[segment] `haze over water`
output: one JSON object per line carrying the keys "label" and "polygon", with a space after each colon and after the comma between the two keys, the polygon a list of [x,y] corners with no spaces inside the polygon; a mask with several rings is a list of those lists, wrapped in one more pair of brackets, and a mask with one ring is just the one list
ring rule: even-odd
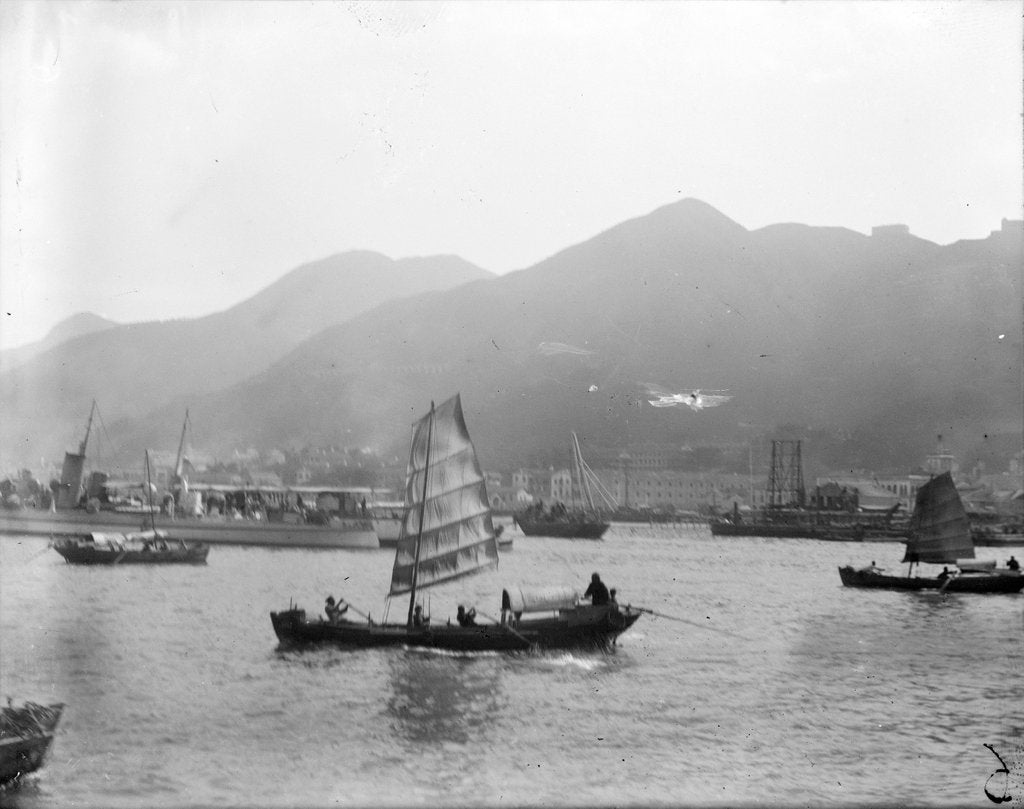
{"label": "haze over water", "polygon": [[[206,567],[92,569],[66,565],[43,539],[0,538],[0,694],[68,705],[48,763],[26,788],[2,800],[17,807],[342,806],[864,805],[989,806],[984,790],[1004,794],[990,743],[1008,765],[1009,794],[1019,803],[1024,795],[1024,686],[1024,597],[858,591],[841,587],[836,566],[848,563],[899,567],[903,545],[712,537],[705,529],[670,531],[615,527],[601,543],[518,536],[497,570],[429,593],[433,622],[454,614],[457,603],[474,603],[482,614],[497,615],[502,584],[585,584],[594,570],[619,591],[619,598],[688,622],[644,615],[613,653],[456,656],[399,649],[279,651],[267,614],[294,599],[316,613],[330,592],[379,617],[394,560],[391,551],[331,552],[213,547]],[[978,549],[979,556],[1000,559],[1024,555],[1024,548]],[[390,618],[403,618],[406,604],[398,600]]]}

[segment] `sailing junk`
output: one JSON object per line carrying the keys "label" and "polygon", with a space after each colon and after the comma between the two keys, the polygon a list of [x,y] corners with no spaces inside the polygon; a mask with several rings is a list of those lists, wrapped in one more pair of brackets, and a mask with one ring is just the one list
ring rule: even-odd
{"label": "sailing junk", "polygon": [[[843,585],[854,587],[910,590],[933,589],[955,592],[997,593],[1018,592],[1024,589],[1024,576],[1018,571],[995,567],[995,561],[974,561],[975,554],[968,518],[950,473],[946,472],[930,480],[918,490],[903,562],[910,564],[907,576],[889,576],[872,567],[858,569],[848,566],[838,568]],[[946,576],[926,577],[909,575],[915,563],[955,565],[958,569]]]}
{"label": "sailing junk", "polygon": [[270,615],[276,635],[283,644],[323,643],[359,647],[403,645],[465,651],[606,646],[636,621],[640,612],[611,605],[580,604],[578,598],[553,604],[543,600],[544,615],[539,608],[505,597],[500,624],[431,625],[414,615],[418,591],[498,566],[498,550],[482,472],[464,420],[460,397],[456,395],[431,411],[414,425],[407,475],[404,517],[396,552],[388,598],[408,593],[410,597],[406,623],[396,624],[308,619],[304,609],[293,607]]}
{"label": "sailing junk", "polygon": [[397,546],[389,597],[410,592],[409,619],[411,623],[417,587],[423,588],[498,565],[497,543],[486,493],[485,480],[465,424],[460,399],[456,395],[415,424],[407,476],[405,498],[406,508]]}

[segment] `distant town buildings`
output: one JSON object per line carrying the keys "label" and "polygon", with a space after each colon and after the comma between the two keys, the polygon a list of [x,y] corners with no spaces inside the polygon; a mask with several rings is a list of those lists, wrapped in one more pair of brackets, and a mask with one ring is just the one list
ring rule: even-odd
{"label": "distant town buildings", "polygon": [[954,456],[945,449],[941,436],[939,434],[936,451],[926,457],[925,470],[932,475],[937,475],[946,472],[956,475],[959,470],[959,466],[956,461]]}
{"label": "distant town buildings", "polygon": [[1019,237],[1024,236],[1024,220],[1014,220],[1003,218],[1001,222],[1001,228],[997,231],[992,231],[990,235],[996,237],[1010,237],[1014,236]]}
{"label": "distant town buildings", "polygon": [[[721,468],[746,467],[749,444],[722,443],[711,448],[646,443],[629,446],[625,451],[607,450],[588,460],[595,480],[594,487],[598,506],[664,512],[720,512],[765,508],[769,498],[769,474],[755,473],[751,462],[749,473],[708,470],[717,459]],[[980,461],[965,473],[940,436],[920,467],[901,473],[882,474],[867,470],[825,474],[800,487],[802,500],[808,507],[833,510],[912,510],[918,489],[933,476],[948,471],[954,476],[967,510],[981,514],[1024,516],[1024,451],[1012,455],[1004,471],[988,471]],[[220,462],[189,446],[180,460],[190,482],[256,488],[364,486],[379,500],[401,500],[405,484],[405,466],[395,457],[385,463],[368,452],[335,447],[305,448],[300,450],[259,452],[252,449],[234,453],[228,462]],[[511,513],[538,501],[580,506],[585,500],[572,470],[567,466],[484,470],[489,501],[496,513]],[[178,451],[158,450],[149,452],[151,482],[160,490],[173,486]],[[137,488],[147,479],[141,457],[138,463],[103,468],[104,479]],[[60,469],[52,465],[39,470],[39,480],[43,485],[60,476]],[[10,479],[25,477],[21,470]]]}

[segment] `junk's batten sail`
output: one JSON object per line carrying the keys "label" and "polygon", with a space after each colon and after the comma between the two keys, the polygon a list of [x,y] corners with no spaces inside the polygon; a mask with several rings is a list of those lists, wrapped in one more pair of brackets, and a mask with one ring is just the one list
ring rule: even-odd
{"label": "junk's batten sail", "polygon": [[485,480],[464,420],[460,397],[456,395],[437,407],[414,425],[405,495],[405,514],[398,543],[389,595],[393,596],[419,589],[498,565],[497,545],[486,493]]}
{"label": "junk's batten sail", "polygon": [[912,516],[904,561],[943,564],[955,564],[958,559],[972,559],[976,556],[971,538],[969,520],[950,474],[946,472],[932,479],[922,486],[917,492],[914,512]]}

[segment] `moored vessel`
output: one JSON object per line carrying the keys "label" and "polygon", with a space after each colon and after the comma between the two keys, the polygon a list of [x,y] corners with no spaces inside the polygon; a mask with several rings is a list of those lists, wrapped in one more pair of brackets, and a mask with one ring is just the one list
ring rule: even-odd
{"label": "moored vessel", "polygon": [[[34,507],[12,501],[0,510],[0,535],[28,535],[54,537],[73,537],[91,533],[122,534],[138,531],[144,517],[147,527],[172,533],[175,539],[212,545],[263,546],[290,548],[348,549],[375,549],[381,547],[370,515],[363,504],[374,490],[363,487],[305,486],[256,486],[221,484],[189,484],[181,473],[184,426],[175,471],[181,502],[176,504],[169,494],[155,510],[136,497],[122,497],[116,485],[100,472],[94,472],[84,481],[87,445],[96,408],[94,401],[79,452],[65,454],[59,486],[47,507]],[[153,487],[134,484],[133,489],[144,488],[150,497]]]}
{"label": "moored vessel", "polygon": [[576,433],[571,433],[574,462],[574,473],[571,487],[574,500],[577,490],[583,503],[569,508],[559,501],[547,508],[541,501],[528,508],[514,513],[513,519],[525,535],[577,539],[601,539],[611,524],[596,506],[594,495],[595,489],[614,508],[614,501],[603,492],[600,482],[583,459]]}
{"label": "moored vessel", "polygon": [[53,547],[69,564],[88,565],[165,564],[206,564],[209,547],[202,543],[191,543],[172,538],[164,532],[152,530],[123,534],[106,534],[95,532],[69,536],[54,540]]}

